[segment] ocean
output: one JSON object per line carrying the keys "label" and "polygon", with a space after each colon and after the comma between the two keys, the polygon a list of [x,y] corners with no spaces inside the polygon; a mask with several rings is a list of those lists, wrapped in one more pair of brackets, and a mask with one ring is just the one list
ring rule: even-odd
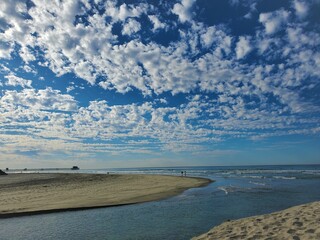
{"label": "ocean", "polygon": [[187,176],[206,177],[216,181],[205,187],[190,189],[179,195],[168,199],[157,201],[126,206],[47,214],[4,219],[0,219],[0,240],[19,239],[27,240],[44,239],[108,239],[112,240],[135,239],[140,240],[165,239],[180,240],[188,239],[203,233],[227,220],[269,213],[287,208],[296,205],[320,200],[320,165],[289,165],[287,166],[260,166],[216,167],[186,167],[164,168],[140,168],[85,170],[76,171],[83,173],[148,174],[154,174],[181,175],[181,171],[186,171]]}

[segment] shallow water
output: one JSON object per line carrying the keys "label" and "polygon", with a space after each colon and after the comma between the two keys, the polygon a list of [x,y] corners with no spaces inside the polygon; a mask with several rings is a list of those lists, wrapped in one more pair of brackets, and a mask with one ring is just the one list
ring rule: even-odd
{"label": "shallow water", "polygon": [[1,239],[112,239],[188,239],[207,231],[212,227],[230,219],[234,219],[254,215],[268,213],[296,205],[313,201],[320,200],[320,165],[307,166],[290,166],[210,167],[166,168],[120,169],[90,170],[83,170],[79,172],[102,173],[130,173],[179,175],[182,170],[187,171],[187,175],[205,177],[216,180],[215,182],[203,188],[191,189],[178,196],[164,200],[127,206],[48,214],[7,219],[0,220],[0,233]]}

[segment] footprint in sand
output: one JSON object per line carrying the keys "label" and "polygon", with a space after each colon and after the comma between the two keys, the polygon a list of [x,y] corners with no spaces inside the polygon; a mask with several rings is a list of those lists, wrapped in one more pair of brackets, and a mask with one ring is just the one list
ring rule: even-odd
{"label": "footprint in sand", "polygon": [[295,230],[294,229],[290,229],[286,232],[290,234],[296,233],[295,232]]}
{"label": "footprint in sand", "polygon": [[293,225],[300,227],[304,226],[303,225],[303,223],[301,222],[294,222]]}
{"label": "footprint in sand", "polygon": [[309,229],[304,232],[308,233],[315,233],[315,229]]}

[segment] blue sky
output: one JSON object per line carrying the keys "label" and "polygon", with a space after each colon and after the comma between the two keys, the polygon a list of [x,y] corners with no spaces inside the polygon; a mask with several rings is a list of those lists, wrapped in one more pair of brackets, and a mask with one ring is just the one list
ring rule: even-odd
{"label": "blue sky", "polygon": [[76,165],[85,168],[153,166],[277,164],[320,163],[320,1],[240,0],[114,1],[85,0],[75,1],[5,0],[0,7],[0,168],[65,167]]}

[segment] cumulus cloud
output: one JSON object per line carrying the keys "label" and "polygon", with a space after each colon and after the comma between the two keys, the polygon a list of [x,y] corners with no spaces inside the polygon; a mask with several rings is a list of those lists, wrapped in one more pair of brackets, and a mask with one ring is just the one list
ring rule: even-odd
{"label": "cumulus cloud", "polygon": [[29,48],[25,47],[22,47],[19,52],[20,57],[24,60],[24,62],[28,63],[28,62],[36,60],[36,57],[30,52]]}
{"label": "cumulus cloud", "polygon": [[[119,3],[108,1],[93,5],[88,1],[52,1],[46,2],[35,0],[31,6],[22,1],[6,1],[0,16],[0,58],[7,59],[21,57],[23,68],[28,77],[17,77],[22,68],[8,69],[10,61],[1,65],[0,73],[4,80],[1,84],[0,107],[1,132],[0,141],[13,150],[20,145],[24,151],[29,151],[28,142],[40,150],[52,139],[50,146],[52,151],[70,152],[76,149],[89,152],[137,152],[137,143],[142,151],[149,153],[164,151],[197,151],[210,150],[213,144],[231,138],[246,138],[255,139],[261,130],[268,137],[297,133],[298,128],[304,134],[318,133],[319,121],[317,114],[310,118],[311,113],[319,114],[319,102],[315,93],[319,87],[320,70],[319,29],[306,28],[301,20],[312,6],[301,1],[294,1],[290,9],[280,9],[273,12],[260,13],[258,20],[251,16],[250,21],[257,21],[251,33],[235,34],[228,21],[218,24],[208,24],[194,19],[193,11],[201,11],[195,7],[196,1],[184,0],[168,4],[168,11],[158,11],[157,7],[147,3]],[[58,78],[67,73],[72,73],[88,82],[93,88],[100,86],[102,92],[110,90],[125,94],[131,91],[142,96],[139,103],[126,103],[113,105],[106,101],[96,100],[79,104],[71,94],[78,94],[78,83],[62,87],[66,94],[54,88],[33,89],[37,84],[36,80],[26,80],[36,72],[37,64],[46,70],[51,69]],[[258,11],[254,2],[231,1],[238,6],[242,3],[252,14]],[[159,29],[170,36],[168,42],[156,36]],[[6,134],[13,129],[19,133],[19,137]],[[49,86],[53,83],[47,79],[40,86]],[[174,16],[178,16],[179,21],[170,21]],[[300,19],[292,17],[292,10]],[[255,57],[256,61],[249,58],[249,54]],[[92,145],[89,140],[100,142]]]}
{"label": "cumulus cloud", "polygon": [[282,27],[287,21],[290,14],[288,11],[282,9],[274,12],[265,13],[261,13],[259,16],[259,21],[264,25],[266,33],[269,34],[273,34],[279,31]]}
{"label": "cumulus cloud", "polygon": [[139,6],[128,5],[125,3],[124,3],[118,7],[116,6],[115,2],[111,1],[107,1],[109,2],[106,2],[106,14],[111,17],[115,21],[124,21],[128,18],[139,17],[141,14],[146,12],[147,10],[147,6],[142,4],[138,5]]}
{"label": "cumulus cloud", "polygon": [[156,31],[158,29],[162,29],[166,27],[166,24],[160,21],[158,17],[155,15],[149,15],[148,17],[152,23],[153,25],[153,31]]}
{"label": "cumulus cloud", "polygon": [[122,34],[125,35],[129,35],[129,36],[133,34],[138,32],[141,28],[141,24],[137,21],[134,19],[129,19],[124,25],[122,30]]}
{"label": "cumulus cloud", "polygon": [[19,92],[15,90],[10,91],[6,91],[1,99],[2,106],[9,105],[17,105],[27,107],[32,109],[51,110],[69,111],[73,111],[77,109],[77,103],[71,95],[61,94],[59,90],[54,90],[50,88],[40,90],[30,89],[25,89]]}
{"label": "cumulus cloud", "polygon": [[67,93],[68,93],[74,90],[76,88],[74,86],[70,86],[66,88]]}
{"label": "cumulus cloud", "polygon": [[201,37],[202,45],[206,47],[207,48],[211,46],[218,34],[217,35],[215,27],[209,27],[206,32],[201,35]]}
{"label": "cumulus cloud", "polygon": [[14,48],[14,41],[23,41],[28,37],[24,34],[28,32],[29,28],[25,21],[25,17],[28,13],[26,1],[19,1],[13,0],[15,1],[4,1],[1,6],[0,16],[1,22],[1,27],[2,31],[0,33],[0,57],[9,59]]}
{"label": "cumulus cloud", "polygon": [[6,76],[4,77],[8,80],[6,84],[6,85],[13,86],[20,86],[24,88],[26,87],[31,88],[32,86],[31,87],[32,82],[31,80],[27,80],[16,76],[12,74]]}
{"label": "cumulus cloud", "polygon": [[193,16],[192,9],[193,6],[196,1],[197,0],[181,0],[181,3],[176,3],[173,8],[172,11],[174,14],[178,15],[179,19],[182,23],[184,23],[188,21],[191,21]]}
{"label": "cumulus cloud", "polygon": [[241,59],[245,57],[252,49],[249,38],[244,36],[240,36],[236,46],[236,55],[237,59]]}
{"label": "cumulus cloud", "polygon": [[11,53],[13,50],[13,45],[12,43],[1,40],[0,41],[0,58],[9,59],[11,58]]}
{"label": "cumulus cloud", "polygon": [[296,15],[300,18],[303,18],[307,16],[309,10],[309,6],[307,2],[305,2],[298,0],[294,0],[293,2],[293,6],[295,10]]}
{"label": "cumulus cloud", "polygon": [[[105,12],[100,14],[94,12],[88,16],[85,24],[79,21],[73,25],[78,12],[79,15],[93,7],[89,4],[81,5],[67,2],[44,4],[40,1],[34,1],[35,6],[29,9],[23,8],[24,14],[28,14],[32,19],[25,20],[18,13],[16,17],[19,24],[11,25],[3,34],[11,45],[14,41],[20,47],[19,54],[26,63],[33,61],[37,53],[44,60],[39,63],[49,68],[59,76],[70,72],[94,85],[99,76],[99,86],[105,89],[114,89],[119,92],[125,93],[135,88],[147,95],[154,93],[159,94],[168,91],[174,94],[181,92],[186,93],[200,85],[205,86],[212,73],[218,70],[212,65],[206,69],[201,65],[203,60],[200,49],[205,48],[211,52],[207,55],[220,59],[227,57],[235,56],[235,60],[243,59],[252,51],[254,42],[249,36],[241,36],[238,42],[234,42],[234,37],[227,34],[228,30],[218,26],[207,26],[201,23],[193,23],[188,31],[180,30],[181,40],[171,43],[168,47],[154,42],[141,41],[138,33],[143,27],[137,19],[143,14],[147,14],[152,7],[145,4],[123,4],[119,6],[110,0],[104,4]],[[282,9],[275,12],[260,14],[260,21],[265,25],[267,34],[276,33],[288,17],[288,12]],[[174,9],[180,9],[179,18],[182,21],[192,20],[191,10],[196,1],[186,1],[174,5]],[[122,34],[131,36],[130,41],[121,43],[117,41],[118,37],[113,32],[113,22],[121,21],[123,25]],[[153,31],[163,26],[155,15],[149,14],[149,18],[153,23]],[[263,54],[272,43],[265,38],[264,45],[260,40],[257,44]],[[22,38],[13,39],[10,34],[19,30],[18,26],[24,26]],[[110,24],[104,20],[109,17],[111,20]],[[12,11],[11,15],[7,14],[6,19],[16,12]],[[42,49],[39,53],[34,49]]]}

